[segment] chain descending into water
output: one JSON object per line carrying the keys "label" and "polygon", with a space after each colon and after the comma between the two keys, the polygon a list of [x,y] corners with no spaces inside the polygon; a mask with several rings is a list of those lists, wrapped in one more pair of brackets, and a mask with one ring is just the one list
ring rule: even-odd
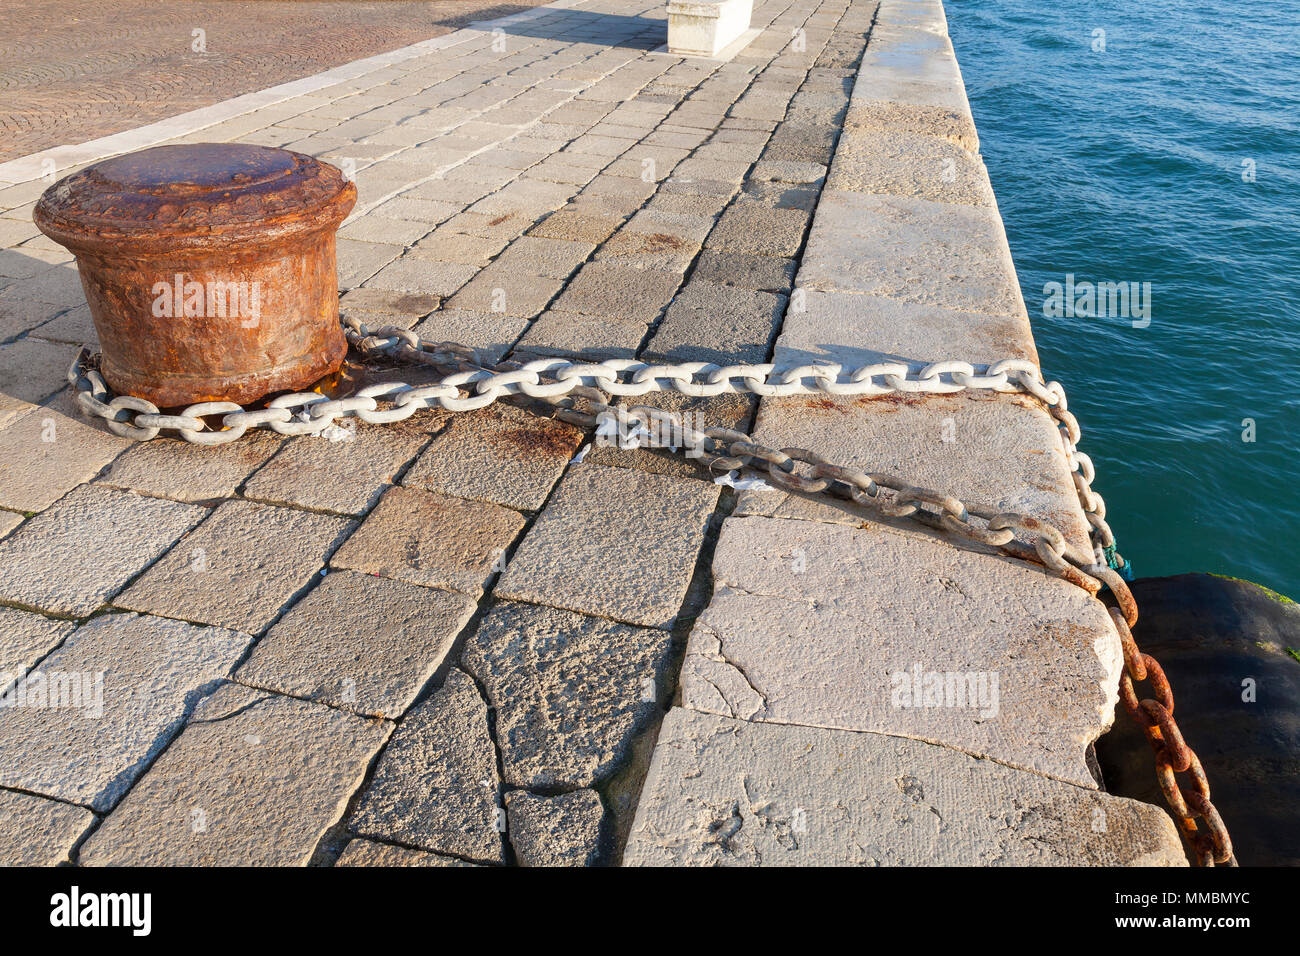
{"label": "chain descending into water", "polygon": [[[654,365],[628,359],[579,364],[565,359],[543,359],[488,368],[479,365],[473,350],[459,344],[427,342],[408,330],[389,325],[372,330],[354,318],[342,322],[349,344],[366,358],[384,357],[454,371],[429,386],[384,381],[337,400],[316,392],[289,393],[251,410],[231,402],[200,402],[169,416],[144,399],[111,393],[88,349],[79,352],[67,372],[81,409],[124,437],[148,441],[167,430],[194,444],[223,445],[239,439],[251,428],[268,428],[283,435],[321,435],[340,418],[354,417],[375,425],[404,420],[421,410],[439,408],[454,412],[479,409],[498,401],[530,401],[551,416],[588,429],[615,422],[634,448],[653,426],[670,428],[685,452],[713,471],[755,471],[776,486],[804,494],[841,499],[960,536],[1013,557],[1041,565],[1094,596],[1105,586],[1118,604],[1107,608],[1123,643],[1125,667],[1119,690],[1126,710],[1142,727],[1155,752],[1158,780],[1182,834],[1202,864],[1234,863],[1230,838],[1212,801],[1203,768],[1176,725],[1172,692],[1157,661],[1139,650],[1131,633],[1139,612],[1120,572],[1128,570],[1107,523],[1105,501],[1090,486],[1096,475],[1091,459],[1076,447],[1082,434],[1059,382],[1045,382],[1033,361],[1006,358],[981,369],[963,361],[937,361],[915,372],[901,362],[877,363],[846,372],[838,364],[809,364],[777,373],[773,364],[722,366],[700,362]],[[678,414],[647,406],[611,406],[606,395],[630,397],[671,390],[691,397],[745,392],[767,397],[803,395],[876,396],[900,393],[945,394],[968,391],[1022,392],[1040,400],[1055,420],[1081,506],[1090,525],[1091,555],[1069,542],[1059,528],[1039,519],[970,502],[890,476],[839,466],[804,448],[768,448],[742,433],[722,428],[691,429]],[[1139,700],[1134,682],[1149,681],[1154,697]],[[1175,774],[1189,773],[1192,789],[1183,788]],[[1015,537],[1018,530],[1033,540],[1031,545]],[[220,416],[215,428],[203,419]]]}

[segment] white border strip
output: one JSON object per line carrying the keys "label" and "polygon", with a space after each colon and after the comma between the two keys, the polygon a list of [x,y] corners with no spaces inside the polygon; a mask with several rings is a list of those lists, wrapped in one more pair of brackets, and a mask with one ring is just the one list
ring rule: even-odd
{"label": "white border strip", "polygon": [[468,41],[494,28],[535,19],[555,9],[575,9],[588,0],[555,0],[551,3],[492,20],[474,22],[471,26],[401,48],[344,64],[321,73],[243,95],[137,128],[87,141],[81,144],[57,146],[0,164],[0,188],[32,181],[42,177],[51,162],[56,171],[115,155],[149,147],[269,106],[342,83],[399,63]]}

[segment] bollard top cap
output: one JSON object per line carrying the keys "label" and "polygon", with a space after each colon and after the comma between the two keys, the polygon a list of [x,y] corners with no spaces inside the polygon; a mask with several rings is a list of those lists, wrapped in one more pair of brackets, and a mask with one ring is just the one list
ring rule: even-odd
{"label": "bollard top cap", "polygon": [[356,189],[336,167],[300,153],[252,144],[213,144],[159,146],[96,163],[53,184],[40,198],[33,217],[39,229],[74,251],[112,244],[146,254],[151,246],[173,253],[178,245],[282,240],[292,234],[336,228],[355,203]]}

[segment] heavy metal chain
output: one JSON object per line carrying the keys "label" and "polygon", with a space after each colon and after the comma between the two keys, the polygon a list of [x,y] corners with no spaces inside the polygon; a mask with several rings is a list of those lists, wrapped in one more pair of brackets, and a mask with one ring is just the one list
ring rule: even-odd
{"label": "heavy metal chain", "polygon": [[[424,341],[408,330],[390,325],[372,330],[353,317],[343,321],[348,343],[365,358],[385,357],[452,371],[430,386],[384,381],[337,400],[313,391],[275,397],[262,408],[246,409],[232,402],[203,402],[168,415],[146,400],[111,393],[87,348],[78,353],[67,373],[81,408],[121,436],[147,441],[167,430],[194,444],[220,445],[235,441],[252,428],[268,428],[283,435],[320,435],[348,416],[373,424],[397,422],[425,409],[469,411],[502,400],[525,404],[583,428],[618,427],[622,447],[639,447],[655,427],[679,437],[678,449],[715,472],[752,471],[779,488],[840,499],[961,536],[1015,558],[1041,565],[1094,596],[1105,586],[1118,604],[1107,608],[1122,641],[1125,665],[1119,688],[1126,711],[1141,725],[1155,752],[1158,780],[1180,830],[1201,864],[1233,863],[1231,840],[1211,799],[1204,771],[1173,720],[1174,698],[1158,662],[1138,649],[1131,632],[1139,613],[1121,572],[1128,570],[1107,523],[1104,499],[1090,487],[1096,475],[1091,459],[1076,447],[1082,433],[1059,382],[1044,382],[1034,362],[1009,358],[982,368],[962,361],[939,361],[914,372],[904,363],[877,363],[846,372],[837,364],[809,364],[777,373],[773,364],[722,366],[700,362],[652,365],[629,359],[580,364],[564,359],[544,359],[485,368],[465,345]],[[1092,554],[1082,551],[1052,524],[1030,516],[973,503],[890,476],[835,465],[808,449],[766,447],[740,432],[722,428],[691,429],[678,414],[647,406],[624,407],[607,404],[606,396],[638,396],[657,391],[675,391],[692,397],[725,394],[874,396],[899,393],[953,393],[968,390],[1027,393],[1041,401],[1055,420],[1081,505],[1091,527]],[[1134,682],[1149,681],[1154,697],[1139,700]],[[1179,773],[1190,775],[1190,790],[1178,782]],[[1017,530],[1033,540],[1031,545],[1016,538]]]}

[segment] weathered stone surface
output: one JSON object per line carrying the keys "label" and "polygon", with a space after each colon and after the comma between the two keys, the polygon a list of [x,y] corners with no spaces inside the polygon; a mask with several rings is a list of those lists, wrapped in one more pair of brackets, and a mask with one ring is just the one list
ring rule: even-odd
{"label": "weathered stone surface", "polygon": [[488,709],[471,677],[453,667],[442,688],[412,710],[403,721],[376,768],[374,776],[348,823],[352,832],[480,862],[497,863],[505,861],[500,827],[503,811],[498,804],[499,783],[495,752],[489,732]]}
{"label": "weathered stone surface", "polygon": [[580,790],[553,797],[541,796],[521,791],[509,792],[505,799],[509,825],[509,837],[519,863],[531,867],[590,866],[600,864],[602,853],[602,832],[603,807],[599,794],[592,790]]}
{"label": "weathered stone surface", "polygon": [[[939,489],[964,501],[1036,516],[1057,526],[1072,544],[1090,553],[1089,526],[1083,514],[1055,422],[1036,400],[1021,395],[983,392],[951,395],[892,395],[839,399],[823,396],[771,399],[761,403],[754,434],[757,440],[772,447],[803,446],[840,465],[905,477],[911,484]],[[818,517],[833,506],[777,491],[784,501],[778,513],[787,517]]]}
{"label": "weathered stone surface", "polygon": [[0,347],[0,386],[4,394],[26,402],[39,403],[47,399],[66,385],[66,370],[76,351],[65,344],[57,344],[31,337],[27,337]]}
{"label": "weathered stone surface", "polygon": [[539,314],[564,285],[563,279],[542,275],[527,274],[507,264],[495,262],[480,273],[447,302],[448,308],[522,317],[530,317]]}
{"label": "weathered stone surface", "polygon": [[654,320],[663,307],[671,301],[681,280],[678,272],[636,268],[604,262],[593,262],[587,264],[568,285],[553,305],[556,310],[648,323]]}
{"label": "weathered stone surface", "polygon": [[908,132],[878,129],[863,130],[849,129],[841,136],[827,185],[828,189],[919,198],[935,202],[994,207],[995,200],[982,159],[946,139]]}
{"label": "weathered stone surface", "polygon": [[494,593],[502,597],[534,602],[653,627],[671,628],[684,597],[719,490],[717,485],[584,463],[571,468],[511,560]]}
{"label": "weathered stone surface", "polygon": [[0,712],[0,785],[20,788],[106,811],[122,797],[146,766],[170,742],[198,698],[209,691],[216,680],[226,676],[250,643],[250,636],[223,629],[198,627],[177,621],[131,614],[108,614],[87,622],[11,691],[15,706]]}
{"label": "weathered stone surface", "polygon": [[862,97],[853,99],[845,120],[845,127],[913,133],[942,138],[972,153],[978,152],[979,144],[975,125],[969,111],[942,107]]}
{"label": "weathered stone surface", "polygon": [[440,229],[434,231],[415,245],[407,254],[407,258],[420,258],[483,267],[505,246],[507,240],[503,237],[493,238],[475,236]]}
{"label": "weathered stone surface", "polygon": [[0,599],[58,614],[84,616],[94,611],[205,516],[205,510],[196,506],[156,499],[92,485],[79,487],[0,543]]}
{"label": "weathered stone surface", "polygon": [[520,341],[516,352],[520,359],[538,356],[562,356],[594,361],[616,358],[634,359],[650,325],[650,319],[620,319],[610,316],[589,315],[550,309],[537,318]]}
{"label": "weathered stone surface", "polygon": [[582,433],[576,428],[554,420],[542,418],[516,408],[497,404],[472,413],[456,415],[411,467],[402,480],[403,485],[474,500],[486,501],[522,510],[539,509],[550,490],[581,443]]}
{"label": "weathered stone surface", "polygon": [[[672,429],[665,429],[652,439],[657,443],[653,448],[620,448],[614,436],[601,436],[592,440],[584,462],[615,467],[629,467],[661,474],[712,480],[713,474],[695,458],[689,458],[684,450],[672,451],[670,443],[675,441],[680,445],[683,436],[673,434]],[[678,392],[660,392],[649,396],[624,398],[617,403],[626,407],[649,404],[656,408],[680,414],[685,425],[700,432],[709,427],[721,427],[747,432],[756,403],[754,396],[733,393],[707,397],[691,397]]]}
{"label": "weathered stone surface", "polygon": [[94,814],[86,809],[24,793],[0,790],[0,866],[53,867],[68,861],[71,850],[95,820]]}
{"label": "weathered stone surface", "polygon": [[435,673],[475,608],[474,602],[462,595],[411,585],[385,578],[346,571],[330,574],[269,631],[235,675],[244,684],[327,704],[367,716],[396,718],[406,711],[428,679]]}
{"label": "weathered stone surface", "polygon": [[115,600],[117,606],[229,627],[256,634],[266,627],[300,592],[357,523],[346,519],[243,501],[232,500],[220,505],[200,529],[175,548]]}
{"label": "weathered stone surface", "polygon": [[1085,865],[1182,866],[1186,863],[1172,820],[1158,807],[1074,786],[925,743],[892,736],[748,722],[674,708],[665,719],[624,859],[624,865]]}
{"label": "weathered stone surface", "polygon": [[475,864],[455,858],[360,838],[350,840],[334,866],[345,867],[471,867]]}
{"label": "weathered stone surface", "polygon": [[25,517],[20,513],[8,511],[0,511],[0,539],[2,539],[21,524]]}
{"label": "weathered stone surface", "polygon": [[603,242],[619,225],[621,217],[610,215],[592,215],[569,209],[562,209],[528,229],[527,235],[537,237],[579,242],[596,243]]}
{"label": "weathered stone surface", "polygon": [[827,170],[824,165],[816,163],[785,161],[762,161],[757,164],[748,178],[752,181],[763,182],[773,182],[793,184],[811,184],[820,185],[825,179]]}
{"label": "weathered stone surface", "polygon": [[513,510],[488,503],[469,501],[401,486],[392,487],[360,527],[340,548],[329,562],[333,568],[348,568],[428,587],[445,587],[478,597],[492,575],[503,569],[505,553],[525,523],[523,517]]}
{"label": "weathered stone surface", "polygon": [[516,270],[521,274],[565,278],[587,259],[595,248],[594,243],[553,239],[531,236],[523,236],[511,243],[497,259],[495,264],[504,268]]}
{"label": "weathered stone surface", "polygon": [[782,208],[767,203],[741,199],[729,207],[705,243],[706,248],[723,252],[780,257],[791,257],[798,254],[803,243],[803,234],[809,220],[809,214],[801,209]]}
{"label": "weathered stone surface", "polygon": [[170,499],[198,503],[231,496],[250,474],[263,465],[283,445],[283,438],[272,431],[249,431],[244,438],[218,449],[160,437],[149,442],[137,443],[116,459],[99,482],[105,484]]}
{"label": "weathered stone surface", "polygon": [[326,830],[338,820],[362,780],[369,762],[391,732],[389,722],[364,719],[323,706],[227,683],[200,703],[182,733],[85,844],[79,858],[82,864],[120,866],[165,865],[235,865],[286,866],[307,864]]}
{"label": "weathered stone surface", "polygon": [[599,784],[622,763],[633,740],[643,731],[664,700],[670,675],[671,639],[660,630],[628,626],[553,608],[503,602],[489,611],[463,652],[463,666],[479,681],[496,713],[496,735],[507,785],[531,789],[571,789]]}
{"label": "weathered stone surface", "polygon": [[491,365],[499,362],[529,325],[528,317],[509,315],[499,312],[488,312],[449,308],[435,311],[413,327],[413,331],[422,338],[433,342],[448,341],[467,346],[475,350],[480,363]]}
{"label": "weathered stone surface", "polygon": [[14,608],[0,606],[0,693],[6,689],[43,656],[61,643],[74,627],[73,622],[56,620],[34,613]]}
{"label": "weathered stone surface", "polygon": [[1024,306],[997,209],[930,202],[922,199],[843,192],[828,189],[824,191],[797,282],[808,289],[849,291],[891,297],[925,305],[993,314],[1017,315]]}
{"label": "weathered stone surface", "polygon": [[1110,726],[1117,699],[1121,650],[1105,608],[1076,586],[1012,559],[964,551],[933,539],[874,526],[855,529],[820,523],[753,517],[725,522],[714,558],[714,595],[692,632],[682,673],[682,701],[685,706],[749,720],[882,732],[926,740],[1089,787],[1097,786],[1085,759],[1088,746]]}
{"label": "weathered stone surface", "polygon": [[752,289],[787,294],[793,285],[796,265],[793,259],[704,250],[698,258],[692,279],[747,289]]}
{"label": "weathered stone surface", "polygon": [[304,436],[285,443],[283,448],[246,483],[244,493],[247,498],[272,504],[291,505],[356,515],[369,508],[390,485],[404,466],[411,461],[428,441],[432,418],[417,414],[403,422],[385,425],[372,425],[344,419],[336,440],[314,436]]}
{"label": "weathered stone surface", "polygon": [[453,263],[446,263],[424,258],[404,257],[388,264],[365,282],[368,287],[399,292],[422,293],[436,295],[444,298],[450,296],[473,277],[478,270],[476,266]]}
{"label": "weathered stone surface", "polygon": [[93,478],[104,466],[132,444],[129,439],[122,438],[80,419],[68,393],[63,393],[48,405],[29,408],[10,421],[0,432],[0,505],[20,511],[42,511],[76,486]]}
{"label": "weathered stone surface", "polygon": [[1038,362],[1029,321],[1022,308],[1017,314],[995,315],[949,309],[869,295],[804,290],[799,308],[788,308],[772,359],[780,369],[820,362],[841,364],[845,371],[878,362],[906,362],[913,371],[939,359],[955,359],[983,365],[1006,358],[1022,358]]}
{"label": "weathered stone surface", "polygon": [[787,302],[786,296],[711,283],[693,279],[673,301],[645,351],[646,359],[670,362],[703,361],[723,366],[765,362]]}

